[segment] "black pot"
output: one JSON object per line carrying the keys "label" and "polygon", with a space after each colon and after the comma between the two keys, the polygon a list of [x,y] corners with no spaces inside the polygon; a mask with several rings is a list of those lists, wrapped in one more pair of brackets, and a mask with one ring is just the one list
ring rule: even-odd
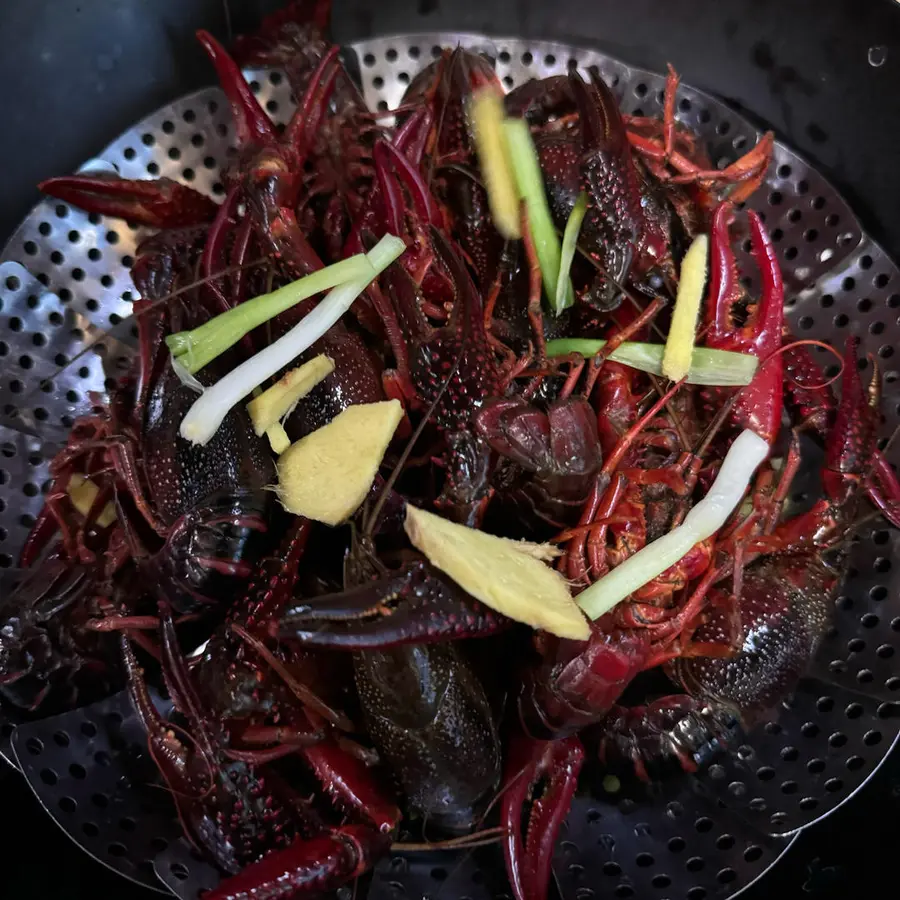
{"label": "black pot", "polygon": [[[472,31],[559,40],[598,47],[635,64],[658,70],[673,61],[687,83],[721,96],[745,114],[774,129],[777,136],[808,159],[840,188],[870,234],[896,256],[900,247],[900,219],[895,212],[900,176],[895,163],[900,109],[897,74],[900,69],[900,8],[890,0],[720,0],[700,3],[695,0],[554,0],[550,3],[500,0],[403,0],[375,5],[365,0],[338,0],[333,18],[335,39],[340,42],[407,31]],[[193,31],[202,25],[223,37],[253,28],[262,14],[281,4],[267,0],[179,0],[4,0],[0,5],[0,77],[4,86],[0,232],[9,233],[38,197],[34,184],[46,176],[70,171],[130,125],[165,102],[212,81],[208,65],[194,44]],[[900,806],[900,760],[895,752],[862,792],[800,841],[746,896],[844,896],[849,888],[863,892],[888,876]],[[7,827],[1,853],[4,897],[85,897],[107,892],[123,896],[153,896],[99,867],[57,831],[12,772],[2,775]],[[688,861],[674,856],[664,862],[681,869]]]}

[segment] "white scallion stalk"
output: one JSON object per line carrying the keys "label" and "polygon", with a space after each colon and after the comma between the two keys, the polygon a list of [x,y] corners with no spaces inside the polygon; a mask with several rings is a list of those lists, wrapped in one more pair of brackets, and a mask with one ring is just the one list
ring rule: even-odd
{"label": "white scallion stalk", "polygon": [[754,472],[766,457],[770,449],[766,441],[750,430],[745,430],[737,438],[727,452],[718,474],[706,496],[691,509],[680,526],[642,548],[580,594],[575,600],[588,617],[595,620],[611,610],[620,602],[684,557],[696,544],[708,538],[722,527],[744,496]]}
{"label": "white scallion stalk", "polygon": [[281,338],[247,360],[204,391],[187,413],[180,426],[180,435],[195,444],[206,444],[216,432],[230,410],[258,386],[283,369],[320,338],[333,326],[367,288],[371,281],[402,254],[406,246],[402,239],[392,235],[385,235],[367,255],[375,272],[336,287],[299,323]]}
{"label": "white scallion stalk", "polygon": [[197,328],[167,336],[166,342],[172,354],[173,365],[180,364],[181,370],[176,369],[181,379],[183,373],[194,374],[231,347],[252,330],[313,295],[363,277],[376,277],[365,254],[357,254],[301,278],[270,293],[256,297],[220,314]]}

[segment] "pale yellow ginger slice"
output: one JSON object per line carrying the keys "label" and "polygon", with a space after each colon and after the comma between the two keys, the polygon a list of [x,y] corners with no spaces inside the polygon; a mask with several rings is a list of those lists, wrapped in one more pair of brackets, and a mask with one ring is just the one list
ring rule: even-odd
{"label": "pale yellow ginger slice", "polygon": [[521,235],[520,199],[513,172],[503,124],[505,117],[502,93],[497,85],[490,85],[477,90],[472,96],[469,110],[473,127],[474,139],[494,224],[502,236],[508,239],[518,239]]}
{"label": "pale yellow ginger slice", "polygon": [[[87,516],[95,500],[99,490],[96,484],[90,479],[80,474],[72,474],[67,489],[68,495],[76,509],[83,516]],[[107,503],[97,517],[96,522],[100,527],[105,528],[112,524],[117,518],[115,509],[112,503]]]}
{"label": "pale yellow ginger slice", "polygon": [[321,354],[299,367],[289,371],[276,383],[250,401],[247,406],[256,434],[261,437],[273,425],[279,422],[294,409],[299,401],[309,394],[311,390],[334,370],[334,363],[329,357]]}
{"label": "pale yellow ginger slice", "polygon": [[562,555],[562,551],[554,545],[547,543],[536,543],[523,540],[517,540],[501,538],[506,541],[515,549],[522,553],[544,562],[549,562],[557,558]]}
{"label": "pale yellow ginger slice", "polygon": [[284,428],[280,422],[277,422],[267,428],[265,432],[270,444],[272,451],[277,455],[281,455],[287,450],[290,445],[290,440]]}
{"label": "pale yellow ginger slice", "polygon": [[662,372],[665,377],[676,382],[686,377],[690,369],[695,344],[697,323],[708,271],[708,238],[704,233],[695,238],[684,257],[682,264],[676,299],[662,361]]}
{"label": "pale yellow ginger slice", "polygon": [[412,543],[435,566],[451,578],[471,595],[496,611],[518,621],[564,638],[585,640],[591,635],[588,621],[571,596],[564,578],[536,557],[533,544],[522,548],[515,542],[454,523],[408,504],[404,527]]}
{"label": "pale yellow ginger slice", "polygon": [[396,400],[350,406],[344,410],[331,422],[291,445],[280,457],[277,463],[279,481],[278,494],[283,505],[289,512],[331,525],[337,525],[349,518],[364,501],[373,483],[384,455],[394,433],[403,416],[402,404]]}

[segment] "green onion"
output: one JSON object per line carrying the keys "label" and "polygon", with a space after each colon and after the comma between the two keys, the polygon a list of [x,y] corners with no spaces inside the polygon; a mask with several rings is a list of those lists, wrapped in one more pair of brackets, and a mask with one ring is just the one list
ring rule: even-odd
{"label": "green onion", "polygon": [[705,497],[690,510],[681,525],[659,538],[647,544],[581,593],[575,600],[589,618],[596,620],[611,610],[620,602],[677,563],[698,543],[708,538],[721,528],[741,501],[757,468],[767,456],[770,448],[766,441],[750,430],[744,430],[731,445],[716,477]]}
{"label": "green onion", "polygon": [[206,444],[216,432],[231,409],[265,381],[286,367],[332,327],[366,289],[372,280],[400,256],[406,248],[404,240],[392,235],[386,235],[367,254],[371,272],[336,287],[306,316],[282,337],[254,355],[204,391],[191,407],[180,424],[180,435],[195,444]]}
{"label": "green onion", "polygon": [[[754,355],[706,348],[694,348],[686,381],[691,384],[714,386],[743,386],[749,384],[755,375],[759,361]],[[662,375],[662,362],[665,349],[664,345],[639,342],[624,342],[610,354],[610,360],[656,375]],[[546,350],[548,356],[563,356],[573,353],[577,353],[587,358],[592,357],[606,345],[607,340],[593,339],[564,338],[552,340],[547,343]]]}
{"label": "green onion", "polygon": [[529,226],[534,242],[546,294],[553,304],[554,311],[557,315],[574,303],[574,293],[570,280],[566,279],[562,304],[557,300],[557,284],[560,272],[561,252],[559,240],[552,218],[547,199],[538,157],[526,122],[521,119],[508,119],[504,123],[512,166],[515,176],[520,198],[525,201],[528,215]]}
{"label": "green onion", "polygon": [[577,245],[578,236],[587,210],[588,198],[586,192],[581,192],[568,219],[563,237],[560,267],[555,296],[555,302],[557,310],[563,309],[572,304],[567,301],[567,292],[572,290],[569,276]]}
{"label": "green onion", "polygon": [[173,356],[187,374],[194,374],[232,346],[252,330],[309,297],[347,282],[367,278],[371,280],[377,274],[365,254],[357,254],[297,280],[274,291],[247,301],[219,315],[195,329],[166,337],[166,343]]}

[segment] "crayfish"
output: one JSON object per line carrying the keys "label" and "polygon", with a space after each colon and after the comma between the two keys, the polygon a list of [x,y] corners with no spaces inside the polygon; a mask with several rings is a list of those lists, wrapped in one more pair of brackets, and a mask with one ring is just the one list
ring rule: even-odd
{"label": "crayfish", "polygon": [[[495,198],[470,117],[475,96],[504,91],[488,58],[461,48],[442,51],[410,81],[391,127],[370,110],[325,32],[329,4],[294,2],[228,50],[206,31],[198,34],[233,112],[236,139],[220,204],[184,184],[91,174],[48,179],[41,187],[53,197],[158,230],[140,244],[133,271],[138,350],[134,365],[76,424],[52,464],[46,503],[21,553],[24,580],[0,605],[0,697],[36,715],[126,686],[187,838],[225,877],[210,897],[301,897],[331,891],[364,874],[405,833],[421,833],[426,849],[501,841],[515,900],[545,900],[557,838],[588,760],[647,781],[702,768],[790,693],[820,643],[845,565],[847,538],[872,506],[900,527],[900,483],[878,442],[880,373],[863,386],[855,337],[843,348],[840,399],[831,394],[808,349],[785,327],[783,278],[764,221],[742,205],[765,180],[774,144],[767,133],[741,158],[716,170],[698,138],[676,120],[678,77],[670,69],[661,119],[627,116],[597,68],[528,81],[496,101],[500,132],[513,123],[526,138],[541,190],[517,182],[503,237],[494,224]],[[298,361],[325,354],[329,374],[282,414],[281,445],[237,402],[207,444],[191,444],[178,431],[199,386],[170,360],[165,341],[336,262],[351,267],[388,235],[404,251],[302,347]],[[277,454],[357,406],[388,400],[397,414],[351,506],[331,519],[291,507],[276,488]],[[760,454],[717,523],[600,609],[588,600],[697,519],[729,470],[730,452],[750,431]],[[247,332],[195,374],[201,389],[220,382],[311,318],[327,301],[307,297]],[[667,369],[666,354],[687,282],[685,253],[698,236],[710,246],[686,376]],[[289,80],[298,108],[283,130],[274,125],[240,72],[240,65],[278,66]],[[517,569],[551,579],[577,630],[523,616],[515,601],[533,589]],[[824,444],[821,499],[798,514],[787,503],[808,439]],[[732,246],[747,234],[759,276],[759,295],[745,289]],[[746,379],[711,379],[694,361],[705,354],[745,365]],[[551,279],[571,279],[569,306],[546,287],[554,229],[566,235]],[[438,523],[445,547],[416,540],[409,512]],[[509,566],[475,565],[463,550],[494,546]],[[153,680],[165,687],[175,709],[166,721],[150,698]],[[369,450],[354,434],[345,457]],[[283,387],[279,371],[257,387]]]}

